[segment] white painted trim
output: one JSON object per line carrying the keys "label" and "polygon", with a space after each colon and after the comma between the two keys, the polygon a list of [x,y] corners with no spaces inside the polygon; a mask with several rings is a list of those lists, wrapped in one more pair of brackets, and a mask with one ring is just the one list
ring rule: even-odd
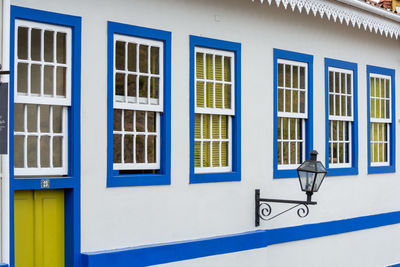
{"label": "white painted trim", "polygon": [[[289,7],[294,12],[297,8],[300,13],[304,9],[309,16],[310,12],[315,16],[319,14],[322,19],[325,16],[328,20],[338,21],[342,24],[344,23],[348,26],[355,28],[367,30],[371,32],[378,33],[387,37],[398,38],[400,34],[400,16],[388,11],[378,8],[359,0],[279,0],[275,0],[275,4],[279,7],[281,3],[286,10]],[[260,0],[261,3],[267,1],[270,6],[272,4],[273,0]]]}

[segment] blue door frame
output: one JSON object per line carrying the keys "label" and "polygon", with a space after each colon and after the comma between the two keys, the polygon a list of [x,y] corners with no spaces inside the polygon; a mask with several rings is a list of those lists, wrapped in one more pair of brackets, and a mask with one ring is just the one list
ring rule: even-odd
{"label": "blue door frame", "polygon": [[72,55],[71,92],[72,94],[68,125],[69,145],[68,143],[69,154],[68,162],[69,169],[67,177],[59,178],[45,178],[50,180],[50,189],[64,189],[65,195],[65,266],[72,266],[76,267],[81,266],[80,239],[80,141],[80,105],[81,83],[81,17],[67,15],[38,10],[15,6],[11,6],[10,27],[10,101],[9,146],[10,200],[10,267],[15,266],[14,225],[14,190],[26,190],[41,189],[41,179],[14,179],[14,142],[13,138],[14,128],[14,62],[15,20],[19,19],[70,27],[72,30]]}

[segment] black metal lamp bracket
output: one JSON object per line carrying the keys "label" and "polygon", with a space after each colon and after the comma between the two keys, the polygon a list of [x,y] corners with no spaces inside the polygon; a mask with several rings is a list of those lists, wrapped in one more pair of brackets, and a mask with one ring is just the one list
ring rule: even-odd
{"label": "black metal lamp bracket", "polygon": [[[256,188],[255,193],[255,225],[256,227],[260,225],[260,219],[267,221],[275,218],[289,211],[297,208],[297,215],[302,218],[306,217],[309,213],[308,205],[315,205],[318,203],[311,201],[311,194],[307,194],[307,201],[290,200],[276,199],[272,199],[260,198],[260,190]],[[295,204],[287,209],[272,216],[272,208],[270,203],[278,203]]]}

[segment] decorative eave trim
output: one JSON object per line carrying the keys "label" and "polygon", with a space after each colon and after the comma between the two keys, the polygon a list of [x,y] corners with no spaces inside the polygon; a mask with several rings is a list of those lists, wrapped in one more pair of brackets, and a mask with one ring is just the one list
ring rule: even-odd
{"label": "decorative eave trim", "polygon": [[346,0],[348,1],[338,0],[341,2],[346,2],[346,4],[338,3],[337,1],[325,0],[260,0],[261,4],[265,1],[270,5],[274,1],[278,7],[281,5],[286,9],[290,8],[293,12],[298,9],[300,13],[304,10],[309,15],[310,13],[317,17],[318,13],[322,19],[325,16],[328,20],[332,20],[335,22],[339,21],[341,24],[346,23],[346,25],[351,26],[355,28],[362,29],[389,37],[398,39],[400,32],[400,24],[394,20],[380,15],[374,10],[378,8],[371,6],[371,10],[365,11],[349,5],[352,5],[351,1],[358,3],[360,1],[354,0]]}

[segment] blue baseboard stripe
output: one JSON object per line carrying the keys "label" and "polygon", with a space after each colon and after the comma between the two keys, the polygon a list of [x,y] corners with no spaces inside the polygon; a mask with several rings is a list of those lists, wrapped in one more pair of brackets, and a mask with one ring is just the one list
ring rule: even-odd
{"label": "blue baseboard stripe", "polygon": [[0,267],[8,267],[8,264],[0,263]]}
{"label": "blue baseboard stripe", "polygon": [[202,257],[262,248],[271,245],[332,235],[367,229],[400,223],[400,211],[340,220],[282,228],[268,230],[260,230],[231,235],[215,237],[204,239],[152,245],[105,251],[82,253],[83,267],[130,266],[146,266],[191,259]]}

